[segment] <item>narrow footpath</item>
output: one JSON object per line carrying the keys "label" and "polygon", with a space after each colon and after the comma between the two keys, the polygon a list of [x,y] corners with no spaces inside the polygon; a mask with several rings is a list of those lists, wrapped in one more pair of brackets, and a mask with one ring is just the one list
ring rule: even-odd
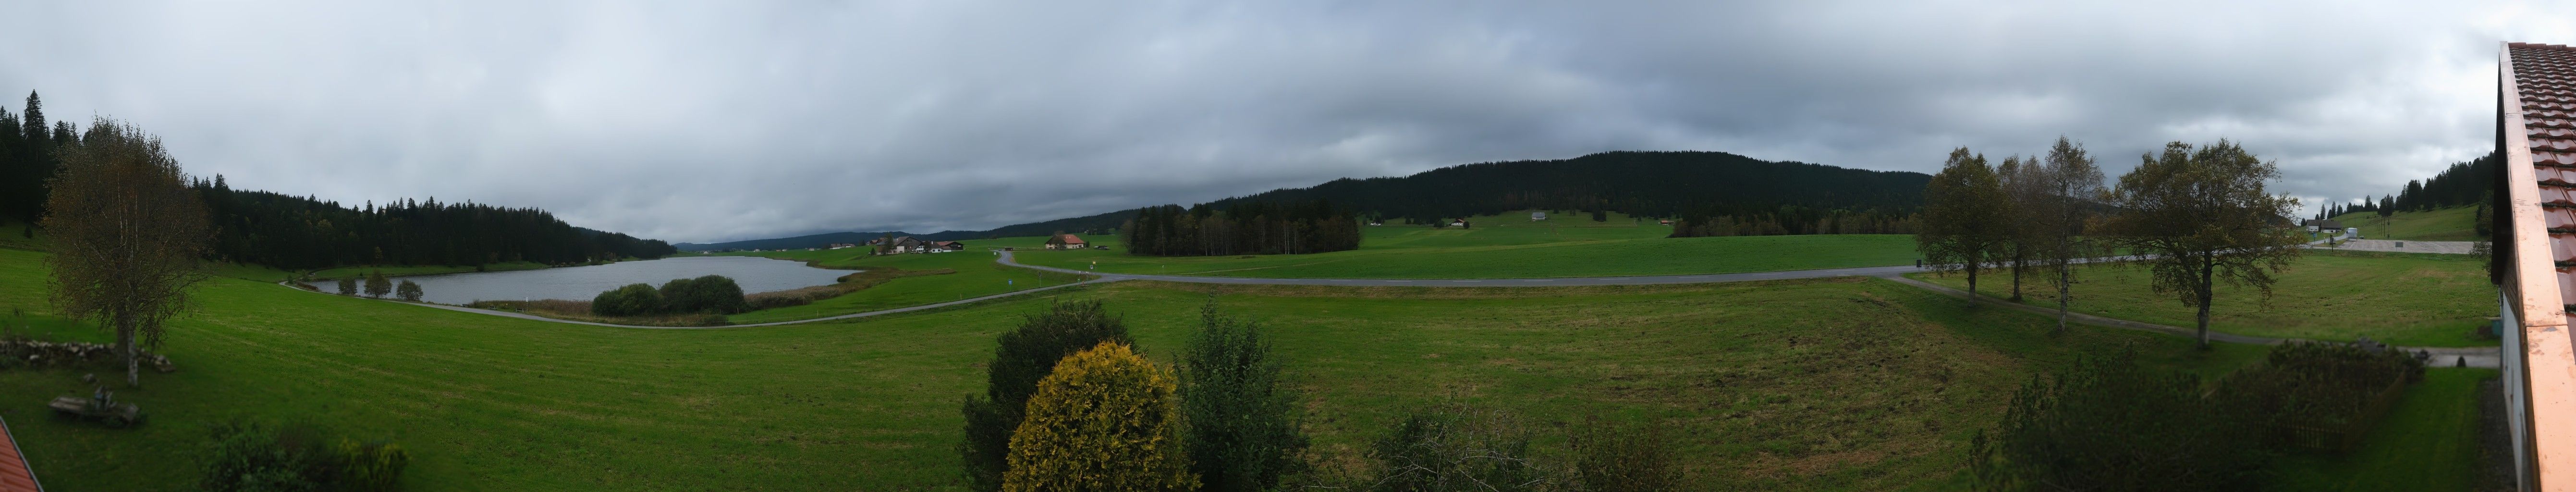
{"label": "narrow footpath", "polygon": [[[1908,266],[1867,267],[1716,274],[1512,279],[1336,279],[1258,278],[1104,273],[1017,263],[1011,251],[999,251],[996,262],[1008,266],[1095,277],[1085,281],[932,304],[791,321],[714,326],[644,326],[564,320],[520,313],[437,304],[404,303],[442,309],[539,321],[608,327],[644,329],[706,329],[774,326],[851,319],[945,308],[1079,286],[1131,280],[1205,284],[1406,287],[1538,287],[1688,284],[1862,276],[1880,278],[1950,296],[1965,298],[1964,291],[1904,277],[1906,273],[1924,272],[1927,268]],[[2501,356],[2497,347],[2397,347],[2410,353],[2420,350],[2431,354],[2431,365],[2445,367],[2464,361],[2471,367],[2495,368]],[[2068,320],[2088,325],[2194,337],[2195,329],[2125,320],[2069,312]],[[2285,340],[2212,331],[2210,335],[2212,341],[2248,344],[2276,344]],[[2050,308],[1996,300],[1995,304],[2054,317],[2056,312]],[[279,285],[303,290],[283,281]]]}

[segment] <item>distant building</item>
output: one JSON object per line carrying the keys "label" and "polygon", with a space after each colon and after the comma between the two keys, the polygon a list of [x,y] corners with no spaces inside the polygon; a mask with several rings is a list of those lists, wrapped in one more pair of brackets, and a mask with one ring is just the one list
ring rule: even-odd
{"label": "distant building", "polygon": [[1049,237],[1044,246],[1045,249],[1055,250],[1062,249],[1082,249],[1088,246],[1087,242],[1076,236],[1071,234],[1060,234]]}
{"label": "distant building", "polygon": [[936,241],[928,244],[928,249],[936,251],[964,251],[965,245],[959,242],[953,241]]}
{"label": "distant building", "polygon": [[1675,222],[1669,219],[1659,219],[1658,223],[1661,225],[1671,225]]}
{"label": "distant building", "polygon": [[846,243],[833,243],[828,246],[829,249],[834,249],[834,250],[854,247],[857,245]]}
{"label": "distant building", "polygon": [[1539,212],[1535,211],[1530,214],[1530,221],[1542,221],[1547,220],[1547,216],[1545,212]]}
{"label": "distant building", "polygon": [[889,243],[892,253],[903,253],[919,251],[924,247],[924,242],[910,236],[896,237]]}
{"label": "distant building", "polygon": [[2339,232],[2346,227],[2338,221],[2329,219],[2311,219],[2304,222],[2309,232]]}

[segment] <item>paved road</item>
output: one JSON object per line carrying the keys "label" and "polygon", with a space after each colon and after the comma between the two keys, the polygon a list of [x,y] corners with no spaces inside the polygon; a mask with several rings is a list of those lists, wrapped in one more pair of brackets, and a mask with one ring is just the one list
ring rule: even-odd
{"label": "paved road", "polygon": [[2334,249],[2364,251],[2452,254],[2472,254],[2477,242],[2465,241],[2431,241],[2355,239],[2333,248]]}

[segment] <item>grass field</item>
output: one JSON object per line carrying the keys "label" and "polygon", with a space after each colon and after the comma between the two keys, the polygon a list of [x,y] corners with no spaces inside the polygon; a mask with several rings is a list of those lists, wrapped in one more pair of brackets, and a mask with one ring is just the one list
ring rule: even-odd
{"label": "grass field", "polygon": [[2464,206],[2416,212],[2400,212],[2384,218],[2373,212],[2353,213],[2334,217],[2346,226],[2360,228],[2364,238],[2375,239],[2441,241],[2471,241],[2481,239],[2475,232],[2475,206]]}
{"label": "grass field", "polygon": [[756,311],[729,316],[728,321],[739,324],[805,319],[945,302],[1082,281],[1078,276],[999,265],[993,254],[979,250],[935,254],[869,255],[860,248],[839,250],[759,253],[763,256],[804,260],[835,268],[891,267],[906,270],[952,270],[957,273],[900,278],[863,290],[806,305]]}
{"label": "grass field", "polygon": [[[2211,330],[2253,336],[2349,341],[2360,335],[2398,345],[2447,347],[2494,346],[2496,340],[2473,337],[2475,330],[2494,314],[2495,292],[2477,259],[2466,255],[2449,255],[2312,250],[2280,276],[2268,307],[2252,289],[2221,287],[2213,304]],[[2196,325],[2196,311],[2181,304],[2178,296],[2152,293],[2144,269],[2094,265],[2079,271],[2073,309],[2089,314],[2184,327]],[[2054,308],[2057,296],[2039,279],[2026,277],[2024,303]],[[1978,292],[1998,297],[2010,295],[2009,275],[1981,275]],[[1913,278],[1965,289],[1965,277],[1960,275],[1908,274]]]}
{"label": "grass field", "polygon": [[[1524,212],[1516,221],[1509,216],[1479,220],[1472,229],[1398,225],[1362,226],[1363,240],[1359,250],[1295,255],[1247,255],[1216,257],[1148,257],[1127,255],[1114,236],[1084,236],[1095,245],[1111,246],[1111,250],[1031,251],[1015,255],[1024,264],[1091,270],[1113,273],[1285,278],[1520,278],[1727,273],[1912,264],[1917,257],[1910,235],[1832,235],[1666,238],[1671,228],[1650,224],[1638,226],[1619,220],[1596,224],[1585,217],[1563,217],[1545,222],[1529,222]],[[1574,223],[1586,226],[1548,226],[1557,223]]]}
{"label": "grass field", "polygon": [[[44,481],[56,490],[148,490],[182,488],[194,477],[206,423],[239,416],[319,423],[360,438],[391,439],[415,453],[404,481],[409,490],[936,489],[956,483],[957,402],[979,389],[995,335],[1056,299],[1101,298],[1126,317],[1148,356],[1168,361],[1211,292],[1230,310],[1268,326],[1311,399],[1312,429],[1329,466],[1355,461],[1360,446],[1404,409],[1450,398],[1509,408],[1556,436],[1555,423],[1593,414],[1672,421],[1693,481],[1717,489],[1828,490],[1936,489],[1955,479],[1966,436],[1995,420],[2009,393],[2031,373],[2085,348],[2140,343],[2151,364],[2217,375],[2259,356],[2260,347],[2226,345],[2205,353],[2179,338],[2088,328],[2053,337],[2044,318],[2006,309],[1963,310],[1954,299],[1874,279],[1677,286],[1516,289],[1228,287],[1130,282],[965,307],[848,322],[747,329],[631,330],[545,323],[308,293],[245,280],[219,279],[201,289],[204,310],[175,324],[166,352],[182,369],[174,374],[146,373],[144,389],[119,391],[154,414],[151,426],[113,431],[44,417],[35,400],[87,391],[77,376],[101,368],[0,371],[0,393],[24,402],[0,406]],[[0,304],[42,312],[41,268],[36,253],[0,249]]]}
{"label": "grass field", "polygon": [[2286,457],[2271,470],[2278,475],[2270,488],[2280,490],[2425,492],[2430,491],[2472,491],[2478,482],[2479,434],[2477,424],[2479,398],[2476,394],[2481,381],[2498,377],[2498,371],[2491,369],[2429,368],[2424,381],[2413,386],[2358,448],[2342,458],[2315,454],[2299,454]]}

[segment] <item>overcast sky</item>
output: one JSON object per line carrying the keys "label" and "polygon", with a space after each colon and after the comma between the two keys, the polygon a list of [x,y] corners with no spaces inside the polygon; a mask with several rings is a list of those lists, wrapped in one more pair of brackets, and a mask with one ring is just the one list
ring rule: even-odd
{"label": "overcast sky", "polygon": [[24,91],[39,90],[53,119],[124,118],[160,135],[192,174],[224,174],[230,184],[353,203],[407,197],[548,208],[572,224],[688,243],[837,231],[977,229],[1165,203],[1189,203],[1345,177],[1398,175],[1473,161],[1564,158],[1608,150],[1705,150],[1870,169],[1934,172],[1948,149],[1962,144],[1993,156],[2038,152],[2061,133],[2088,145],[2116,174],[2165,141],[2234,139],[2284,168],[2280,189],[2316,201],[2386,193],[2490,147],[2497,41],[2576,43],[2576,7],[2562,2],[2137,2],[2155,7],[2082,7],[2073,2],[1322,2],[893,2],[889,3],[615,2],[227,3],[32,2],[11,6],[0,43],[0,105],[21,112]]}

